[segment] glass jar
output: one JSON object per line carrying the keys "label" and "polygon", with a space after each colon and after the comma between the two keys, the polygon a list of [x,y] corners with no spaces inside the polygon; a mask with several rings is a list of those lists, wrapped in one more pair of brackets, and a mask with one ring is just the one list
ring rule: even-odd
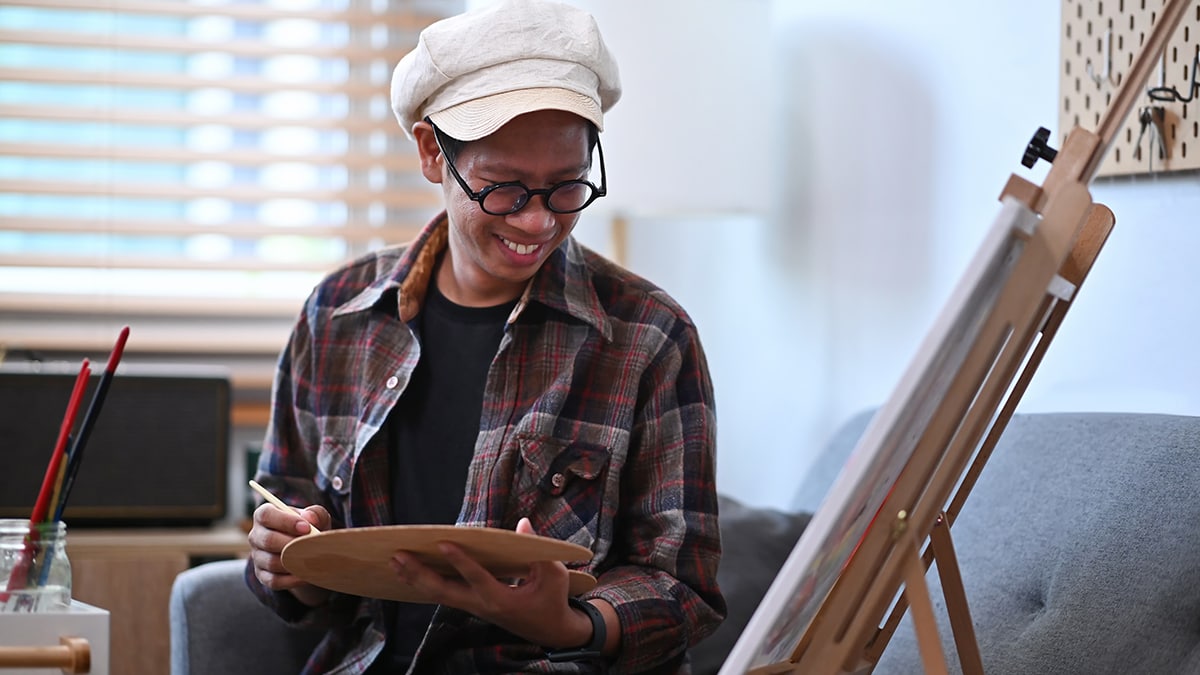
{"label": "glass jar", "polygon": [[60,521],[41,523],[31,529],[30,520],[14,519],[0,519],[0,612],[34,612],[65,611],[70,607],[71,598],[72,572],[66,549],[66,524]]}

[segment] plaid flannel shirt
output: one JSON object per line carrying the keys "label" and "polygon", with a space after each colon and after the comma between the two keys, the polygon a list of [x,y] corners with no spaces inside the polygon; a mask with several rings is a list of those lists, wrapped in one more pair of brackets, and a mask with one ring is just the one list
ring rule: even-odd
{"label": "plaid flannel shirt", "polygon": [[[601,597],[614,607],[621,623],[621,648],[610,667],[617,672],[687,672],[686,649],[715,630],[726,610],[715,579],[720,553],[715,473],[715,423],[711,382],[695,325],[666,293],[568,238],[535,274],[510,317],[487,378],[480,427],[458,525],[514,529],[520,517],[529,517],[536,533],[582,545],[595,553],[590,562],[573,566],[597,576],[598,586],[583,597]],[[447,223],[444,213],[433,220],[410,246],[389,248],[364,257],[331,274],[311,293],[279,361],[274,388],[272,417],[255,479],[291,505],[325,505],[338,528],[390,524],[390,492],[385,421],[400,397],[419,357],[419,344],[408,324],[419,310],[436,261],[446,244]],[[457,609],[438,607],[410,672],[590,672],[594,665],[547,662],[543,650]],[[308,609],[287,592],[273,593],[261,586],[248,565],[246,579],[256,594],[286,620],[327,626],[328,633],[311,657],[304,673],[363,673],[382,648],[386,633],[379,601],[337,594],[321,608]]]}

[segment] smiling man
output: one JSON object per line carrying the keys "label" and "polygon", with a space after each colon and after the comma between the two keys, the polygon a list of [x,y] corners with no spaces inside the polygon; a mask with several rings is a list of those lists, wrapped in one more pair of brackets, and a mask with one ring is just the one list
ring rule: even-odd
{"label": "smiling man", "polygon": [[[288,621],[323,624],[329,631],[310,659],[305,673],[678,672],[687,670],[687,648],[714,631],[726,609],[715,579],[720,552],[715,481],[715,422],[711,381],[695,325],[665,292],[582,246],[570,235],[582,210],[608,190],[600,137],[604,114],[619,97],[618,70],[591,16],[569,5],[541,0],[507,0],[433,24],[394,71],[391,100],[398,120],[417,145],[423,176],[441,188],[446,208],[410,244],[381,250],[333,272],[313,291],[278,362],[271,421],[256,479],[300,511],[289,513],[264,504],[255,513],[246,581],[260,598]],[[559,562],[536,563],[520,584],[497,581],[458,547],[445,545],[442,552],[462,577],[448,580],[401,551],[390,561],[399,582],[414,585],[437,604],[399,603],[339,594],[306,584],[281,566],[280,552],[311,526],[323,529],[397,524],[451,524],[512,529],[585,545],[594,556],[577,568],[596,577],[598,585],[578,598],[568,596],[568,568]]]}

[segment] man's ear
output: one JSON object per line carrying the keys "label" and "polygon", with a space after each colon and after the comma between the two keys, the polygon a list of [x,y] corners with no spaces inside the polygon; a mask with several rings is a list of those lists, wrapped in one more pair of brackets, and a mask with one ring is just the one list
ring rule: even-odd
{"label": "man's ear", "polygon": [[423,120],[413,124],[412,133],[417,145],[422,175],[431,183],[442,184],[444,175],[442,165],[443,157],[435,137],[435,133],[431,124]]}

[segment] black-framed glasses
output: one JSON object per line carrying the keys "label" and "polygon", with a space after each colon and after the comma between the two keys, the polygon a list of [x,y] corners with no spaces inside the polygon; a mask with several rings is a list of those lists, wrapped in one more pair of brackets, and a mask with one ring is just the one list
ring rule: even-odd
{"label": "black-framed glasses", "polygon": [[581,211],[597,199],[606,195],[606,174],[602,149],[598,136],[596,141],[602,184],[598,187],[589,181],[581,179],[565,181],[543,189],[530,188],[520,182],[514,181],[491,184],[476,192],[471,189],[448,156],[442,143],[440,130],[435,126],[435,139],[452,174],[466,195],[487,214],[501,216],[513,214],[525,207],[534,196],[541,195],[548,210],[560,214],[569,214]]}

